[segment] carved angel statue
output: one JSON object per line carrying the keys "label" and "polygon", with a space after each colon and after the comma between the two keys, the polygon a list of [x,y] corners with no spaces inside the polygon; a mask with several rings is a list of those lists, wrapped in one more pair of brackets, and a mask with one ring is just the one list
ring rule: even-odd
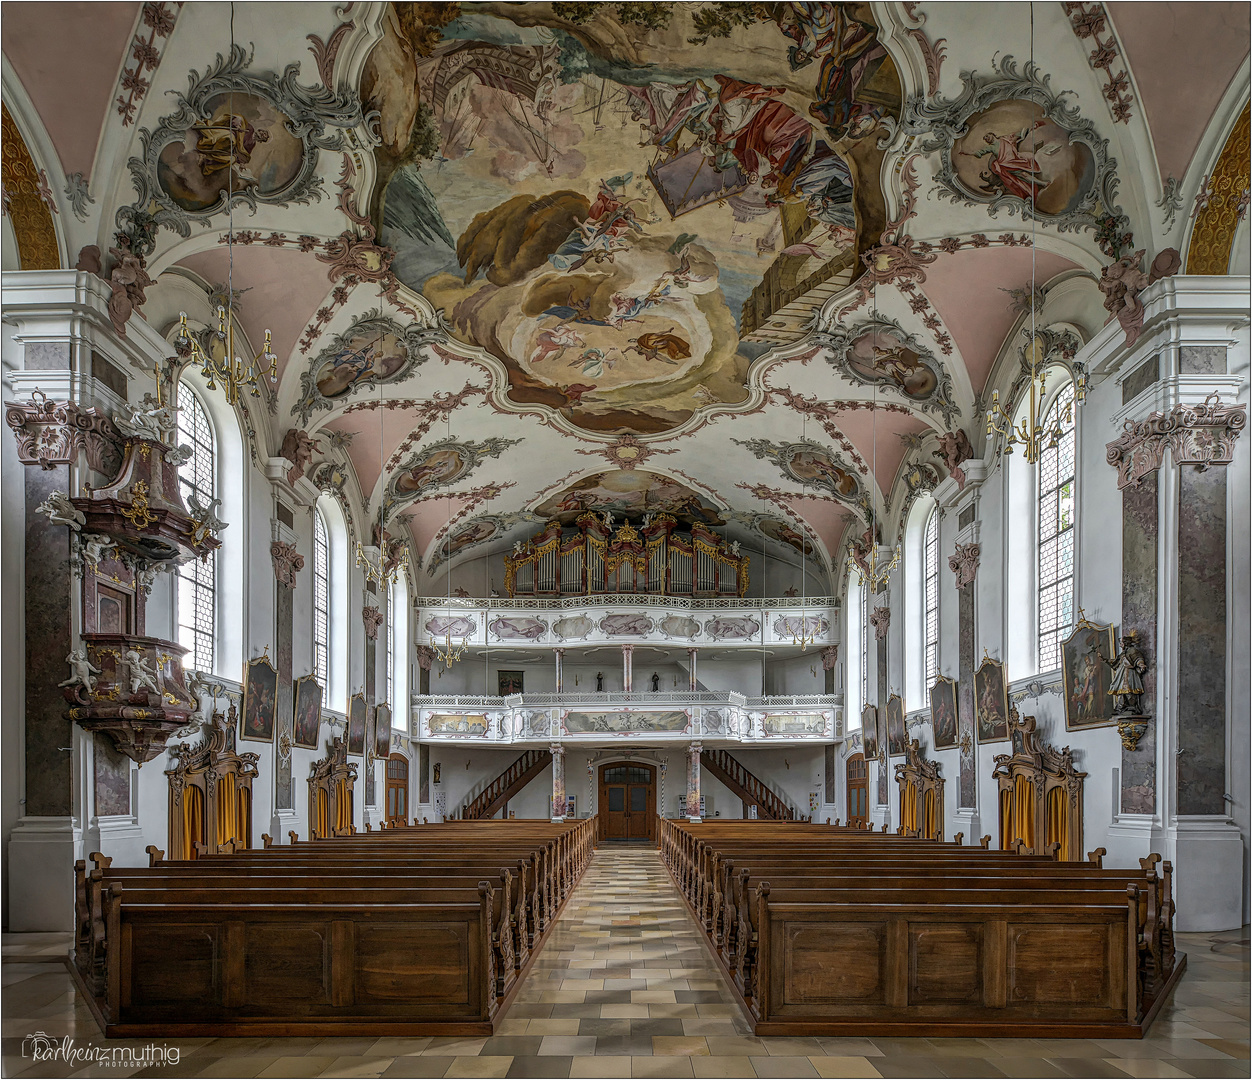
{"label": "carved angel statue", "polygon": [[98,566],[99,562],[106,557],[106,553],[115,547],[114,541],[110,537],[99,534],[83,534],[80,538],[84,560],[92,566]]}
{"label": "carved angel statue", "polygon": [[88,694],[94,692],[96,681],[93,676],[100,674],[101,670],[92,665],[84,650],[75,649],[66,658],[66,662],[70,665],[72,673],[70,678],[59,683],[58,687],[82,686]]}
{"label": "carved angel statue", "polygon": [[155,693],[160,693],[156,680],[157,672],[153,663],[145,659],[137,649],[128,649],[123,654],[130,681],[130,696],[137,695],[143,687]]}
{"label": "carved angel statue", "polygon": [[194,451],[192,447],[186,444],[182,444],[165,452],[163,456],[166,463],[170,464],[177,468],[181,467],[194,456]]}
{"label": "carved angel statue", "polygon": [[170,406],[159,404],[151,394],[146,394],[139,404],[125,402],[113,417],[114,424],[123,435],[132,438],[154,440],[160,442],[164,441],[164,433],[173,429],[177,423],[174,411]]}
{"label": "carved angel statue", "polygon": [[216,516],[216,510],[221,504],[221,498],[212,498],[207,505],[200,501],[197,493],[193,490],[189,495],[187,500],[189,513],[197,524],[196,533],[202,536],[206,532],[218,533],[229,524]]}
{"label": "carved angel statue", "polygon": [[524,546],[523,541],[519,539],[514,541],[512,552],[514,557],[520,557],[524,551]]}
{"label": "carved angel statue", "polygon": [[741,546],[739,540],[732,540],[730,543],[729,548],[731,555],[737,558],[741,556]]}
{"label": "carved angel statue", "polygon": [[607,528],[611,528],[614,520],[614,516],[611,511],[605,510],[602,515],[604,523]]}
{"label": "carved angel statue", "polygon": [[79,532],[85,521],[85,515],[73,506],[67,494],[63,492],[55,491],[50,493],[46,500],[35,509],[39,512],[47,515],[51,523],[55,525],[60,524],[69,526],[74,532]]}
{"label": "carved angel statue", "polygon": [[1101,658],[1111,669],[1109,694],[1114,697],[1115,715],[1141,715],[1141,699],[1144,692],[1142,677],[1146,674],[1148,667],[1147,659],[1138,646],[1138,632],[1130,629],[1121,639],[1122,650],[1112,659]]}

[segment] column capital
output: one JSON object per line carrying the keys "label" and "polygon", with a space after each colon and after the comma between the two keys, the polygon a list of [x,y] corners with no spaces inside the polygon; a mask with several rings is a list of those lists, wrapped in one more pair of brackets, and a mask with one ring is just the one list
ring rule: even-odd
{"label": "column capital", "polygon": [[551,753],[554,757],[562,756],[563,757],[566,751],[564,745],[557,743],[551,743],[549,749]]}

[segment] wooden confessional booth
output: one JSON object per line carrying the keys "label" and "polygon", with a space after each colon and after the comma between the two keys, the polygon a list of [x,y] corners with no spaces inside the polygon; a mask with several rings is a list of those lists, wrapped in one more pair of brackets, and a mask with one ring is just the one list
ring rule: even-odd
{"label": "wooden confessional booth", "polygon": [[895,765],[895,777],[899,786],[900,798],[900,831],[905,835],[914,835],[927,839],[941,840],[944,820],[944,783],[939,764],[922,758],[918,740],[912,738],[906,742],[905,762]]}
{"label": "wooden confessional booth", "polygon": [[309,779],[309,823],[311,838],[315,839],[352,834],[355,830],[353,824],[353,797],[358,765],[347,761],[347,737],[331,738],[326,757],[313,762]]}
{"label": "wooden confessional booth", "polygon": [[236,711],[232,704],[226,719],[218,712],[213,713],[205,744],[194,749],[185,744],[171,746],[171,754],[178,757],[177,766],[165,771],[169,781],[169,843],[171,858],[185,860],[211,854],[230,853],[251,847],[252,809],[252,781],[258,774],[258,754],[236,752]]}
{"label": "wooden confessional booth", "polygon": [[1087,774],[1075,769],[1072,753],[1068,747],[1059,751],[1039,740],[1034,716],[1020,717],[1014,706],[1010,711],[1009,724],[1014,754],[996,756],[993,774],[998,783],[1000,819],[1000,848],[1028,854],[1048,852],[1053,844],[1059,845],[1057,856],[1061,861],[1080,861],[1083,857],[1083,785]]}

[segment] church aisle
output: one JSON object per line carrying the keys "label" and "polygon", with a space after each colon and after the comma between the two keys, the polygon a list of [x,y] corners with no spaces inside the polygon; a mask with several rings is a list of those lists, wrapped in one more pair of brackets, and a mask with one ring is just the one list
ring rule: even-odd
{"label": "church aisle", "polygon": [[1248,929],[1221,934],[1179,934],[1177,943],[1189,954],[1187,973],[1147,1039],[1140,1041],[821,1038],[753,1038],[745,1017],[711,961],[654,848],[641,845],[603,844],[493,1038],[181,1039],[156,1044],[178,1049],[178,1064],[67,1069],[63,1064],[35,1064],[21,1056],[24,1037],[41,1031],[54,1038],[72,1035],[77,1046],[147,1045],[140,1040],[102,1040],[64,970],[52,962],[57,942],[50,934],[4,936],[4,1076],[299,1077],[1244,1077],[1249,1075]]}

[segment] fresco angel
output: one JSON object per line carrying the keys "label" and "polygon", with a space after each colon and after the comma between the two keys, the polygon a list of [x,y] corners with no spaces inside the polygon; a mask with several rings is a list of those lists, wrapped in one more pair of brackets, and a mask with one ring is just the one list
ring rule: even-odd
{"label": "fresco angel", "polygon": [[567,349],[584,346],[586,344],[583,338],[569,326],[563,324],[553,328],[540,331],[534,338],[536,347],[530,358],[531,365],[550,359],[559,359]]}

